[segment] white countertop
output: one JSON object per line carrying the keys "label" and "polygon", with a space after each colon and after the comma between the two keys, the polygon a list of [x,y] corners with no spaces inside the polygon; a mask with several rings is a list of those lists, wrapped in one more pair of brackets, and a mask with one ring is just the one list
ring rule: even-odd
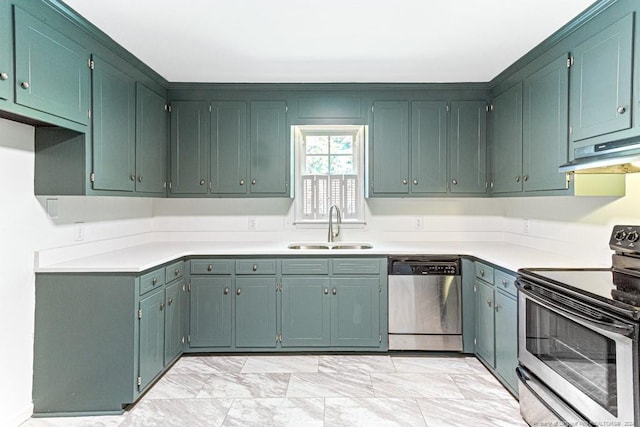
{"label": "white countertop", "polygon": [[[159,241],[49,265],[36,265],[35,273],[94,272],[127,272],[138,273],[183,257],[198,256],[315,256],[319,255],[327,257],[362,255],[438,255],[443,254],[472,256],[515,272],[520,268],[529,267],[541,267],[554,268],[605,267],[607,266],[589,264],[578,258],[502,242],[370,242],[374,248],[363,250],[294,250],[287,247],[291,242],[214,242]],[[349,242],[338,242],[345,244]]]}

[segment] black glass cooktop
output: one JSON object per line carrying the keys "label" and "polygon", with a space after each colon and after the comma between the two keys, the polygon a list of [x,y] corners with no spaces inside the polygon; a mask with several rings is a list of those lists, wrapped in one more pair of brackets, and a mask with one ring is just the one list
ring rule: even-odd
{"label": "black glass cooktop", "polygon": [[609,269],[532,269],[519,269],[521,277],[537,284],[585,301],[590,302],[602,308],[614,311],[637,320],[640,316],[640,279],[614,273]]}

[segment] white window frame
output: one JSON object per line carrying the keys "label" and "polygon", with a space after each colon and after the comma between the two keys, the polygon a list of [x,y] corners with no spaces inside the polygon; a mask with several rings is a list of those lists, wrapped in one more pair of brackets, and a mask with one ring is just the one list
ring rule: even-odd
{"label": "white window frame", "polygon": [[[323,126],[301,125],[292,127],[292,135],[295,157],[295,218],[294,223],[298,225],[305,224],[328,224],[328,208],[334,204],[338,205],[341,211],[343,224],[364,224],[364,182],[365,178],[364,167],[364,151],[366,136],[366,126],[346,126],[342,125],[330,126]],[[306,165],[305,135],[335,136],[340,135],[353,135],[353,154],[354,174],[344,175],[315,175],[312,180],[303,178],[303,171]],[[340,188],[339,193],[340,200],[335,199],[333,194],[332,200],[328,201],[325,206],[314,206],[314,215],[305,215],[304,203],[315,203],[317,199],[314,194],[320,191],[327,191],[331,188]],[[358,194],[347,209],[343,209],[347,202],[346,194],[354,189],[358,190]],[[331,179],[339,176],[339,179]]]}

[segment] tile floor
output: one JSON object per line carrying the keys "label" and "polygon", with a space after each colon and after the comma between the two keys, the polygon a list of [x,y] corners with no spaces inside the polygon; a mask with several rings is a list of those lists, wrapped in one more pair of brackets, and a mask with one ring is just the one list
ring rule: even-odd
{"label": "tile floor", "polygon": [[61,418],[31,418],[22,427],[61,426],[69,427],[162,426],[390,426],[447,426],[526,426],[519,414],[518,403],[498,382],[477,359],[470,357],[383,355],[265,355],[235,356],[183,356],[136,405],[120,416]]}

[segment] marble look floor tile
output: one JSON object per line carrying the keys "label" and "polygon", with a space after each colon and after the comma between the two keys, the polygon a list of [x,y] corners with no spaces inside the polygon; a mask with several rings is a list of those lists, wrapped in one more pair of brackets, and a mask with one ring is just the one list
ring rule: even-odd
{"label": "marble look floor tile", "polygon": [[429,427],[466,427],[470,426],[479,427],[528,427],[521,417],[518,410],[511,405],[508,401],[502,400],[436,399],[417,399],[418,404]]}
{"label": "marble look floor tile", "polygon": [[472,375],[451,375],[451,377],[455,382],[466,399],[480,399],[484,400],[489,399],[512,399],[511,395],[497,380],[492,374],[476,374]]}
{"label": "marble look floor tile", "polygon": [[398,373],[416,373],[469,374],[476,373],[476,369],[467,362],[467,358],[461,357],[401,357],[393,356],[391,359]]}
{"label": "marble look floor tile", "polygon": [[488,369],[481,361],[474,357],[467,357],[465,358],[468,364],[473,368],[476,373],[483,374],[488,374],[490,373]]}
{"label": "marble look floor tile", "polygon": [[144,400],[134,407],[120,426],[125,427],[151,427],[160,426],[164,427],[205,426],[220,426],[233,402],[233,399],[173,399],[169,400]]}
{"label": "marble look floor tile", "polygon": [[371,374],[372,385],[374,389],[375,397],[395,397],[414,398],[421,397],[444,398],[464,398],[457,385],[449,375],[437,374],[413,373],[382,373],[378,374]]}
{"label": "marble look floor tile", "polygon": [[184,356],[168,371],[171,373],[194,373],[203,374],[226,373],[240,373],[248,358],[247,356]]}
{"label": "marble look floor tile", "polygon": [[287,392],[287,397],[373,397],[374,395],[369,374],[344,372],[338,373],[326,373],[298,373],[292,374]]}
{"label": "marble look floor tile", "polygon": [[389,356],[385,355],[327,355],[319,357],[319,364],[318,368],[319,372],[347,372],[354,373],[359,372],[363,373],[378,372],[395,372],[395,368]]}
{"label": "marble look floor tile", "polygon": [[166,374],[145,394],[144,399],[168,399],[195,398],[202,389],[209,378],[210,374],[200,373],[174,373],[171,371]]}
{"label": "marble look floor tile", "polygon": [[289,426],[322,427],[324,423],[324,399],[320,398],[261,398],[257,399],[235,399],[223,422],[222,426],[229,427],[237,426],[242,427],[248,426],[271,427]]}
{"label": "marble look floor tile", "polygon": [[285,397],[289,380],[291,374],[275,373],[264,373],[260,374],[212,374],[207,381],[197,397],[200,398],[232,398]]}
{"label": "marble look floor tile", "polygon": [[19,426],[21,427],[118,427],[126,418],[126,414],[121,415],[111,416],[79,417],[59,417],[31,418]]}
{"label": "marble look floor tile", "polygon": [[384,398],[326,398],[325,403],[325,426],[331,426],[368,427],[372,426],[425,427],[426,424],[416,400],[412,399]]}
{"label": "marble look floor tile", "polygon": [[271,355],[267,356],[255,356],[248,359],[240,373],[291,373],[302,372],[307,373],[314,372],[318,372],[318,357],[312,355],[306,356],[286,356]]}

